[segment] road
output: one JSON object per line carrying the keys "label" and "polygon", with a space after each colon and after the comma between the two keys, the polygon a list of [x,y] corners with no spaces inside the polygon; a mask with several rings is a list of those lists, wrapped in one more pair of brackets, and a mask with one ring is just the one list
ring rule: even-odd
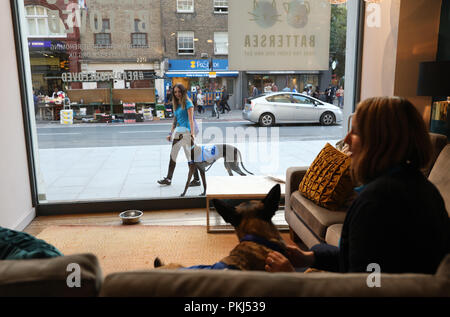
{"label": "road", "polygon": [[[37,125],[38,143],[38,149],[68,148],[106,147],[119,146],[158,145],[169,143],[165,138],[170,130],[171,120],[158,123],[122,124],[77,124],[69,126],[64,126],[57,124],[51,124]],[[241,142],[245,139],[251,141],[264,141],[264,137],[271,138],[279,138],[279,142],[288,141],[300,141],[313,140],[336,139],[342,138],[344,131],[342,125],[326,126],[315,124],[292,124],[266,128],[262,128],[247,121],[238,120],[234,121],[207,122],[198,120],[203,136],[198,143],[207,143],[214,139],[214,143],[225,142]],[[223,140],[221,136],[227,137]]]}

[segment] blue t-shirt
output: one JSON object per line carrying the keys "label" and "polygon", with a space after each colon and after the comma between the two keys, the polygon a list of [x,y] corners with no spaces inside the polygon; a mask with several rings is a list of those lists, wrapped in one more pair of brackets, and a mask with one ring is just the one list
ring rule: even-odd
{"label": "blue t-shirt", "polygon": [[190,132],[190,126],[188,114],[187,110],[193,107],[192,101],[188,100],[186,102],[186,109],[182,109],[182,107],[178,106],[176,110],[175,109],[174,114],[177,120],[177,125],[175,131],[176,132]]}

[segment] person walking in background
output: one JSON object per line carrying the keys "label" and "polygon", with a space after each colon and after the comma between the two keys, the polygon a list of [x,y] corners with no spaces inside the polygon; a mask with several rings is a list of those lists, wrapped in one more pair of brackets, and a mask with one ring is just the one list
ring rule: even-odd
{"label": "person walking in background", "polygon": [[342,86],[340,86],[338,90],[336,92],[336,96],[338,99],[338,106],[341,108],[343,108],[344,92],[344,90]]}
{"label": "person walking in background", "polygon": [[292,92],[297,93],[298,92],[297,88],[297,84],[296,86],[295,84],[292,90]]}
{"label": "person walking in background", "polygon": [[317,98],[315,99],[320,99],[320,91],[319,86],[316,86],[316,87],[312,93],[312,97]]}
{"label": "person walking in background", "polygon": [[333,102],[334,97],[333,93],[333,89],[331,85],[329,85],[329,86],[325,91],[326,102],[332,104]]}
{"label": "person walking in background", "polygon": [[278,92],[278,86],[274,83],[272,83],[272,92]]}
{"label": "person walking in background", "polygon": [[257,88],[255,87],[257,86],[252,85],[253,89],[252,87],[252,92],[251,97],[255,97],[258,96],[259,93]]}
{"label": "person walking in background", "polygon": [[[172,146],[170,156],[167,176],[162,179],[157,181],[160,185],[171,185],[171,182],[176,165],[176,161],[180,148],[183,148],[185,154],[188,162],[188,165],[193,163],[194,157],[193,148],[195,136],[194,111],[194,107],[192,102],[187,95],[187,89],[181,84],[176,84],[173,89],[172,103],[174,111],[174,117],[170,133],[166,138],[169,142],[173,136]],[[189,186],[200,186],[199,174],[195,168],[194,179]]]}
{"label": "person walking in background", "polygon": [[221,113],[224,114],[226,109],[227,111],[228,114],[231,110],[230,107],[228,103],[229,95],[227,91],[226,87],[225,85],[222,89],[221,107]]}
{"label": "person walking in background", "polygon": [[204,105],[204,98],[205,98],[203,94],[201,89],[200,88],[197,92],[196,101],[197,99],[197,105],[198,113],[200,114],[205,111],[203,107]]}
{"label": "person walking in background", "polygon": [[[337,272],[367,272],[368,264],[377,263],[382,273],[413,273],[434,274],[445,255],[450,252],[450,222],[444,201],[439,191],[422,173],[421,169],[427,166],[433,152],[429,134],[421,115],[408,100],[398,97],[377,97],[364,100],[357,107],[356,112],[352,119],[352,126],[344,141],[349,147],[351,159],[351,173],[355,184],[361,185],[354,189],[358,194],[348,210],[343,225],[339,247],[323,244],[314,245],[310,251],[305,251],[296,246],[288,247],[288,258],[275,251],[268,254],[266,261],[266,270],[271,272],[294,271],[294,267],[311,267],[321,270]],[[422,232],[418,237],[417,232]]]}

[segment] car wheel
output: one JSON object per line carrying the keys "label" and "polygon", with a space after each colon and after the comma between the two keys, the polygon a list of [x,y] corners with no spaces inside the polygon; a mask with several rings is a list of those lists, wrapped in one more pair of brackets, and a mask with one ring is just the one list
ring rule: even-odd
{"label": "car wheel", "polygon": [[275,119],[273,115],[269,113],[265,113],[260,116],[259,123],[260,125],[265,127],[274,125],[275,121]]}
{"label": "car wheel", "polygon": [[320,123],[323,125],[327,126],[332,124],[335,123],[335,117],[333,113],[329,112],[324,112],[320,118]]}

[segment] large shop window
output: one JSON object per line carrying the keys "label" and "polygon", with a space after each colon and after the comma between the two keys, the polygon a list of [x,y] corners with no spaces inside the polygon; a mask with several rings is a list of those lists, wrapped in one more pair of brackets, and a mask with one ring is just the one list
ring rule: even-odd
{"label": "large shop window", "polygon": [[[205,208],[205,197],[200,197],[203,186],[189,187],[185,198],[180,198],[188,173],[188,162],[182,149],[179,153],[170,186],[161,186],[157,181],[167,176],[172,143],[166,139],[173,121],[171,90],[175,84],[182,83],[193,100],[196,119],[201,131],[195,142],[200,145],[228,143],[239,149],[245,169],[256,175],[284,176],[290,166],[309,165],[326,142],[333,143],[342,138],[346,130],[346,121],[323,127],[319,122],[320,106],[302,104],[316,98],[322,103],[338,105],[337,99],[325,99],[325,89],[343,86],[345,91],[343,111],[352,112],[353,69],[347,67],[346,57],[356,55],[354,45],[348,45],[347,37],[355,28],[347,28],[349,12],[356,9],[357,0],[335,5],[326,0],[293,1],[279,0],[268,1],[214,0],[195,2],[191,0],[125,0],[117,1],[93,0],[12,0],[17,9],[25,83],[30,141],[29,147],[35,178],[35,195],[40,208],[55,208],[62,204],[76,208],[80,205],[94,206],[89,211],[96,211],[96,206],[117,201],[147,203],[153,208],[169,209],[194,202],[198,208]],[[220,158],[206,173],[207,185],[214,184],[212,177],[231,179]],[[256,110],[263,105],[275,109],[273,126],[261,127],[261,115]],[[301,122],[305,108],[309,108],[308,121]],[[241,16],[238,23],[230,23],[237,12]],[[279,66],[290,59],[294,62],[289,67]],[[236,61],[236,56],[245,61],[241,68]],[[237,54],[236,48],[243,48],[243,56]],[[233,182],[242,179],[233,172]],[[242,114],[249,109],[255,110],[252,114]],[[251,97],[266,94],[259,100]],[[294,93],[311,95],[305,98]],[[197,98],[200,89],[203,97]]]}

